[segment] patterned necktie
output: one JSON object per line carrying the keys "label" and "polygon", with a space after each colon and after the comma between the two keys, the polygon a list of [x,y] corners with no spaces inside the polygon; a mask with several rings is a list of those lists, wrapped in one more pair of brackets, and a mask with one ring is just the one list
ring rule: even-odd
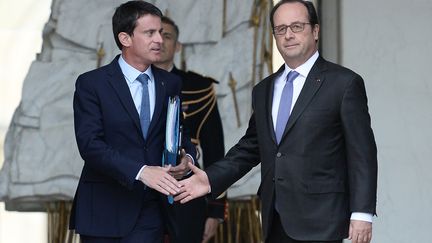
{"label": "patterned necktie", "polygon": [[144,138],[147,138],[147,134],[150,123],[150,105],[148,87],[148,83],[149,77],[147,74],[143,73],[137,77],[137,79],[141,84],[142,82],[142,99],[140,113],[140,122]]}
{"label": "patterned necktie", "polygon": [[279,106],[278,111],[276,126],[276,135],[277,143],[279,144],[283,134],[290,115],[293,95],[293,83],[294,79],[298,77],[299,73],[293,70],[288,73],[286,82],[284,87],[282,93]]}

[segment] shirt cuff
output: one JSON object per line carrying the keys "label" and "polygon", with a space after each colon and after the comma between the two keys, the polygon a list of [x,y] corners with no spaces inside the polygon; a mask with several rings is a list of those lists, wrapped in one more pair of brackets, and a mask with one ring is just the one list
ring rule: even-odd
{"label": "shirt cuff", "polygon": [[369,213],[353,212],[351,215],[351,220],[357,220],[364,221],[372,223],[372,221],[373,215]]}
{"label": "shirt cuff", "polygon": [[[192,161],[193,165],[195,165],[195,161],[193,157],[189,154],[186,154],[186,156],[188,156]],[[189,170],[186,174],[185,176],[187,176],[191,174],[192,170]]]}
{"label": "shirt cuff", "polygon": [[135,180],[139,180],[140,175],[142,171],[147,165],[143,165],[139,171],[135,178]]}

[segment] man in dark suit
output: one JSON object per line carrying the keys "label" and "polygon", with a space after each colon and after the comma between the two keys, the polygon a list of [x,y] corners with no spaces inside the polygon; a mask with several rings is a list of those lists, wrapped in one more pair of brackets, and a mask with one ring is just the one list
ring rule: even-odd
{"label": "man in dark suit", "polygon": [[[177,52],[181,50],[182,44],[178,41],[179,33],[178,26],[169,17],[162,16],[162,37],[164,41],[161,48],[161,57],[159,61],[155,63],[156,66],[179,76],[182,80],[182,95],[184,120],[184,124],[190,131],[193,144],[200,147],[202,152],[203,166],[207,167],[214,162],[223,158],[224,154],[224,140],[221,120],[217,105],[217,99],[213,85],[217,81],[190,71],[186,72],[178,69],[174,64],[174,57]],[[173,208],[174,212],[169,214],[172,218],[173,222],[177,229],[175,236],[171,238],[170,243],[206,243],[215,235],[218,225],[223,221],[225,214],[226,195],[224,192],[223,196],[216,199],[210,199],[203,197],[197,199],[186,204],[175,203]]]}
{"label": "man in dark suit", "polygon": [[368,112],[366,92],[362,78],[351,70],[329,62],[320,57],[317,48],[319,33],[318,17],[312,2],[300,0],[281,0],[272,10],[270,18],[277,47],[286,63],[279,70],[256,85],[253,90],[253,113],[246,133],[234,147],[229,151],[224,159],[215,163],[204,172],[191,165],[195,175],[180,182],[183,186],[182,192],[175,199],[184,203],[198,196],[209,193],[216,196],[254,167],[261,162],[261,185],[258,193],[262,201],[262,215],[263,231],[266,242],[342,242],[342,238],[349,237],[354,243],[370,242],[372,235],[372,218],[376,209],[377,166],[377,152]]}
{"label": "man in dark suit", "polygon": [[85,162],[76,193],[71,214],[70,227],[79,233],[84,243],[109,242],[133,243],[138,242],[155,243],[163,241],[164,227],[163,209],[161,205],[166,205],[167,195],[172,195],[178,192],[178,183],[175,178],[186,172],[187,164],[195,154],[195,149],[188,138],[184,140],[185,149],[192,155],[183,156],[180,165],[173,167],[161,167],[165,138],[165,129],[168,97],[180,96],[181,88],[181,81],[178,77],[152,65],[160,56],[162,38],[161,11],[152,4],[142,1],[130,1],[119,6],[114,13],[112,20],[115,40],[122,53],[109,64],[78,76],[74,98],[74,115],[76,139],[80,153]]}

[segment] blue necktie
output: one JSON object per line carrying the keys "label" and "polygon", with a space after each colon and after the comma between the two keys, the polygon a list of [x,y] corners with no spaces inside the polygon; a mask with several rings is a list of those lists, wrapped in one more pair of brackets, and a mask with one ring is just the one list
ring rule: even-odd
{"label": "blue necktie", "polygon": [[283,134],[290,115],[293,95],[293,83],[294,79],[298,77],[299,73],[293,70],[288,73],[286,82],[284,87],[282,93],[278,110],[278,112],[276,124],[276,135],[277,143],[279,144]]}
{"label": "blue necktie", "polygon": [[150,105],[148,87],[148,83],[149,77],[147,74],[143,73],[137,77],[137,79],[141,84],[142,82],[142,99],[140,113],[140,122],[144,138],[147,138],[147,134],[150,123]]}

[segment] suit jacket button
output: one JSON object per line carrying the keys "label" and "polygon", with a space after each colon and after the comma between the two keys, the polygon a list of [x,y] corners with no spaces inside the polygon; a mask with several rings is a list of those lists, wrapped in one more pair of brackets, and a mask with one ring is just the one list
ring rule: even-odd
{"label": "suit jacket button", "polygon": [[277,158],[280,158],[282,155],[282,153],[278,152],[276,155]]}
{"label": "suit jacket button", "polygon": [[272,179],[273,183],[275,180],[274,176]]}

